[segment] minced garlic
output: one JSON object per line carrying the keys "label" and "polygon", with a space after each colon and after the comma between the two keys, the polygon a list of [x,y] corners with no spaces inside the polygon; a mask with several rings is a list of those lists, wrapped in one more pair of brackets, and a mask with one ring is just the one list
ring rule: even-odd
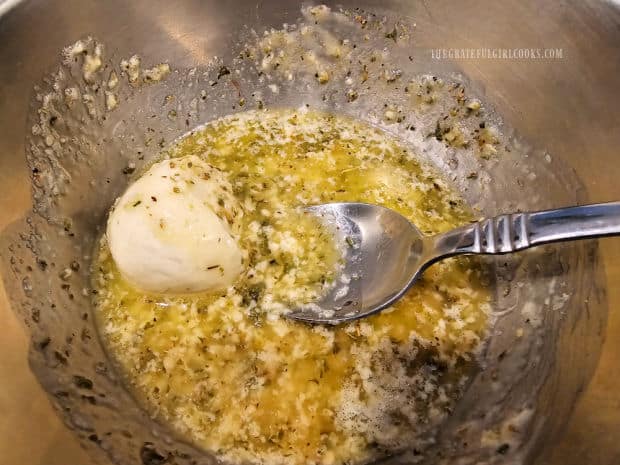
{"label": "minced garlic", "polygon": [[426,234],[441,232],[472,219],[460,200],[440,178],[414,160],[411,153],[382,132],[344,118],[306,111],[268,111],[237,114],[201,127],[176,143],[167,153],[171,158],[194,154],[226,173],[244,213],[239,235],[242,246],[248,253],[244,274],[233,286],[216,294],[162,297],[137,291],[122,279],[109,256],[106,244],[102,242],[94,271],[101,334],[145,408],[199,445],[228,461],[269,464],[354,463],[376,459],[417,444],[423,434],[440,423],[450,411],[473,366],[486,331],[488,294],[481,284],[478,269],[455,259],[432,266],[404,299],[385,312],[354,323],[335,327],[311,327],[281,317],[297,305],[317,298],[338,277],[339,255],[315,220],[298,208],[306,204],[341,201],[361,201],[389,206],[408,217]]}

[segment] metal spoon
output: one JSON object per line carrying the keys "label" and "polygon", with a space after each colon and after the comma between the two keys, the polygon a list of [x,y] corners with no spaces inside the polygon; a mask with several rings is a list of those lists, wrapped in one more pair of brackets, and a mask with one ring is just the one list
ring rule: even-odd
{"label": "metal spoon", "polygon": [[311,323],[336,324],[361,318],[378,312],[390,306],[404,295],[425,269],[438,260],[461,254],[505,254],[552,242],[616,235],[620,235],[620,201],[536,212],[505,214],[464,226],[433,236],[424,236],[415,226],[399,213],[384,207],[362,203],[333,203],[309,207],[308,211],[320,217],[335,229],[337,238],[348,244],[343,273],[334,288],[319,301],[302,307],[288,314],[289,318]]}

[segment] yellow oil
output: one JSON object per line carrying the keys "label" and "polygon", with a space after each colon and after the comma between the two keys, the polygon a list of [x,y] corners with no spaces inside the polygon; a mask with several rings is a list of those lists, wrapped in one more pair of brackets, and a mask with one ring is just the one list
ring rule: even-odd
{"label": "yellow oil", "polygon": [[413,443],[421,432],[438,423],[449,413],[472,367],[487,330],[489,294],[481,283],[481,271],[469,261],[448,260],[430,268],[404,299],[385,312],[354,323],[336,327],[313,327],[283,319],[281,310],[312,299],[335,277],[339,257],[324,232],[298,210],[301,205],[337,201],[361,201],[383,205],[402,213],[429,235],[469,222],[473,217],[462,201],[434,172],[420,165],[412,153],[384,133],[356,121],[321,113],[284,110],[241,113],[209,124],[192,132],[169,149],[166,156],[198,155],[227,174],[245,211],[239,241],[250,254],[246,271],[229,291],[214,295],[157,296],[139,292],[123,280],[114,265],[103,238],[93,273],[101,334],[132,388],[152,414],[206,449],[228,460],[270,464],[355,463],[373,459]]}

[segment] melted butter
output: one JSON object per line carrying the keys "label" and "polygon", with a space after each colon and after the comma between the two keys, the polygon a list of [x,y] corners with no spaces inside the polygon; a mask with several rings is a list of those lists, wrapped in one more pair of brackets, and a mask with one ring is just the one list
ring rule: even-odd
{"label": "melted butter", "polygon": [[120,278],[103,239],[93,277],[99,293],[96,301],[102,336],[135,391],[147,409],[201,446],[227,460],[286,464],[362,462],[414,445],[422,433],[438,425],[454,405],[472,367],[487,330],[488,292],[483,288],[479,270],[468,261],[449,260],[432,266],[406,297],[389,310],[365,320],[337,327],[312,327],[287,320],[280,315],[297,302],[312,301],[337,275],[339,255],[317,224],[298,210],[300,205],[336,201],[364,201],[396,209],[430,235],[468,222],[472,217],[460,198],[439,178],[416,161],[414,155],[382,132],[350,120],[321,113],[282,111],[240,113],[209,124],[190,133],[169,150],[168,156],[198,155],[227,174],[244,211],[239,240],[248,253],[245,273],[235,285],[219,295],[157,296],[138,292]]}

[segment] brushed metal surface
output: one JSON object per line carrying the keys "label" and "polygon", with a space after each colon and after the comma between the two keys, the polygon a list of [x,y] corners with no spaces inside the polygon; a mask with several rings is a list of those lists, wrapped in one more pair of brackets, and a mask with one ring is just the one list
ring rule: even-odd
{"label": "brushed metal surface", "polygon": [[[464,73],[483,86],[506,120],[529,141],[568,161],[583,179],[592,201],[612,200],[620,196],[620,165],[616,156],[620,141],[620,97],[620,13],[613,3],[594,1],[464,1],[409,2],[405,0],[373,3],[419,19],[420,53],[429,53],[430,47],[562,47],[565,57],[558,61],[466,60],[460,63]],[[259,17],[264,24],[279,25],[283,10],[299,8],[293,2],[139,1],[28,0],[14,5],[0,19],[0,229],[22,216],[30,207],[28,174],[24,157],[25,118],[33,84],[58,60],[58,50],[78,38],[92,33],[123,54],[138,51],[148,56],[163,56],[181,65],[203,62],[231,41],[230,32],[250,18]],[[89,464],[89,460],[62,425],[26,366],[26,338],[0,289],[0,318],[4,332],[0,340],[0,455],[5,465]],[[620,463],[620,391],[616,374],[620,361],[620,286],[620,245],[615,241],[602,241],[601,248],[606,267],[610,309],[607,341],[597,373],[578,405],[562,442],[550,444],[541,465],[610,465]],[[361,2],[372,7],[373,2]]]}

